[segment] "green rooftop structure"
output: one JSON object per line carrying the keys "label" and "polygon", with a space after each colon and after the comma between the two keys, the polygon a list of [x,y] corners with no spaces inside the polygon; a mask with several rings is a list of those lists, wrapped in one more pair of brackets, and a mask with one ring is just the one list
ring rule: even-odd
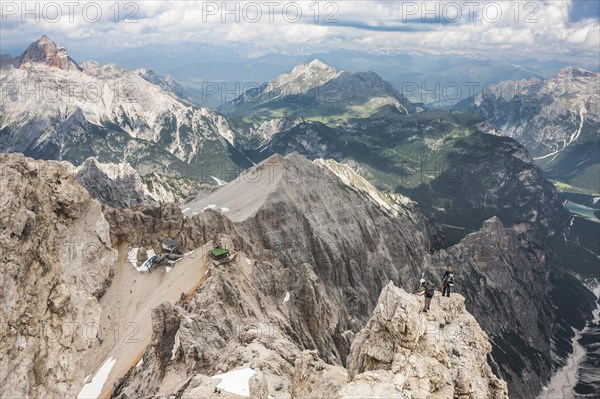
{"label": "green rooftop structure", "polygon": [[212,258],[212,263],[216,266],[226,263],[230,262],[236,257],[236,253],[229,250],[230,249],[222,248],[217,245],[217,247],[209,253],[211,260]]}
{"label": "green rooftop structure", "polygon": [[222,248],[217,248],[210,252],[212,258],[220,258],[229,255],[230,251],[228,249]]}

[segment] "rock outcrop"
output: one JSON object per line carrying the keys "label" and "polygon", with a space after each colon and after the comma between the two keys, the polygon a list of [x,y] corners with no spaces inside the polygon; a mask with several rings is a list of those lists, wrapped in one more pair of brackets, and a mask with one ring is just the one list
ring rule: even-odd
{"label": "rock outcrop", "polygon": [[486,359],[492,348],[485,333],[480,327],[474,317],[465,310],[464,299],[461,295],[453,294],[448,298],[437,295],[433,298],[429,312],[423,314],[421,300],[390,283],[384,288],[371,318],[365,327],[355,337],[347,363],[350,383],[342,388],[338,397],[345,398],[379,397],[394,398],[477,398],[508,399],[506,383],[494,375]]}
{"label": "rock outcrop", "polygon": [[89,192],[92,197],[113,208],[126,208],[141,204],[145,202],[153,204],[164,203],[179,203],[186,199],[192,193],[209,192],[216,187],[205,184],[201,185],[199,181],[189,178],[171,177],[152,172],[142,177],[129,163],[101,163],[95,158],[89,158],[81,166],[73,167],[77,182],[83,186]]}
{"label": "rock outcrop", "polygon": [[296,359],[294,371],[292,390],[291,397],[299,399],[308,399],[335,398],[338,392],[348,381],[348,375],[346,370],[342,367],[329,365],[320,359],[316,351],[304,351],[301,357]]}
{"label": "rock outcrop", "polygon": [[77,181],[89,192],[91,196],[114,208],[125,208],[140,204],[144,201],[145,193],[145,188],[138,173],[128,164],[108,164],[99,162],[94,158],[89,158],[75,170]]}
{"label": "rock outcrop", "polygon": [[57,46],[48,36],[44,35],[35,42],[30,44],[26,50],[21,56],[17,58],[17,66],[23,68],[29,67],[33,64],[39,63],[47,65],[47,66],[65,70],[73,69],[81,71],[81,69],[79,65],[69,57],[66,51],[62,46]]}
{"label": "rock outcrop", "polygon": [[97,344],[96,334],[101,310],[98,301],[110,282],[115,253],[111,248],[108,224],[102,213],[100,204],[90,198],[86,190],[76,183],[72,174],[58,162],[37,162],[18,154],[0,154],[1,197],[0,202],[0,334],[0,380],[2,384],[2,397],[75,397],[80,389],[85,377],[82,365],[88,349]]}

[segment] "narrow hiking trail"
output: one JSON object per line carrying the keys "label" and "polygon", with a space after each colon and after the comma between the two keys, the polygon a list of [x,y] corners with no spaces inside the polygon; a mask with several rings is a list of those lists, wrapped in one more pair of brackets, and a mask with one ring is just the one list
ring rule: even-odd
{"label": "narrow hiking trail", "polygon": [[102,311],[98,334],[100,345],[93,349],[86,366],[86,384],[79,397],[84,398],[95,397],[106,398],[110,396],[114,383],[139,362],[146,348],[151,343],[152,329],[151,310],[165,301],[174,304],[180,300],[182,295],[190,295],[210,277],[208,259],[209,243],[187,254],[170,269],[163,267],[156,268],[151,273],[137,271],[128,258],[126,248],[120,246],[117,264],[115,268],[115,275],[110,286],[100,301]]}

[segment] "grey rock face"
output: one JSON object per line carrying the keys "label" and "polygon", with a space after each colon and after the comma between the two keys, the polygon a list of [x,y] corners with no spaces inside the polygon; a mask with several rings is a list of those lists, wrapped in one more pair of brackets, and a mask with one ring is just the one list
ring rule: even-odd
{"label": "grey rock face", "polygon": [[344,368],[330,365],[321,360],[316,351],[304,351],[301,356],[296,360],[295,364],[293,382],[292,398],[305,399],[332,398],[336,397],[337,393],[348,382],[348,375]]}
{"label": "grey rock face", "polygon": [[176,80],[172,77],[168,76],[164,79],[155,73],[154,71],[143,68],[134,71],[139,75],[145,80],[160,87],[163,90],[171,93],[177,97],[182,99],[186,99],[190,96],[185,87],[184,87]]}
{"label": "grey rock face", "polygon": [[118,208],[126,208],[141,204],[145,202],[152,203],[179,203],[189,196],[191,192],[197,193],[214,190],[215,186],[201,185],[197,180],[186,178],[169,177],[155,173],[151,173],[143,177],[128,163],[113,164],[101,163],[95,158],[89,158],[79,167],[73,168],[77,180],[90,194],[94,198],[111,207]]}
{"label": "grey rock face", "polygon": [[[298,156],[276,158],[288,168],[296,168],[300,180],[280,179],[254,215],[236,223],[229,222],[226,214],[209,210],[185,219],[166,209],[106,210],[113,229],[113,242],[155,242],[157,236],[169,234],[189,250],[210,241],[229,241],[239,254],[237,266],[212,269],[208,281],[198,289],[192,298],[179,304],[190,317],[182,317],[179,334],[181,354],[170,360],[167,370],[186,370],[181,376],[187,378],[199,373],[209,375],[251,365],[264,374],[272,395],[291,393],[294,364],[303,349],[315,349],[329,363],[343,365],[353,336],[366,321],[377,300],[376,291],[392,279],[411,286],[417,280],[423,263],[427,263],[428,243],[417,220],[407,211],[394,218],[377,203],[365,199],[365,194],[350,188],[328,169]],[[121,381],[114,395],[131,398],[134,392],[156,392],[161,381],[147,385],[144,369],[160,364],[158,343],[146,352],[143,365]],[[395,239],[385,239],[382,228],[386,228],[386,235]],[[344,225],[344,235],[335,225]]]}
{"label": "grey rock face", "polygon": [[99,163],[96,159],[90,158],[86,162],[76,169],[76,180],[89,192],[91,196],[98,199],[109,206],[117,208],[125,208],[140,204],[144,201],[144,187],[140,177],[134,169],[128,164],[111,165]]}
{"label": "grey rock face", "polygon": [[[178,98],[173,88],[153,78],[149,72],[143,73],[130,72],[115,65],[101,66],[92,62],[82,64],[83,69],[70,60],[63,49],[45,36],[30,46],[23,56],[23,64],[15,65],[4,63],[0,80],[7,93],[0,107],[0,117],[3,123],[0,139],[0,152],[21,152],[34,158],[64,160],[79,165],[92,156],[105,163],[129,163],[142,175],[154,172],[161,173],[168,169],[172,176],[198,176],[207,182],[213,174],[225,181],[227,173],[219,168],[234,172],[238,163],[245,164],[247,160],[231,146],[233,131],[227,120],[212,110],[194,107]],[[28,89],[36,95],[26,95]]]}
{"label": "grey rock face", "polygon": [[[468,235],[458,244],[432,255],[439,260],[440,268],[444,264],[453,265],[456,284],[453,289],[465,296],[465,305],[489,336],[493,347],[490,360],[497,374],[508,382],[512,397],[533,397],[571,349],[568,341],[574,336],[570,328],[564,328],[569,325],[582,327],[593,305],[593,296],[587,291],[557,263],[551,252],[537,241],[531,225],[524,223],[506,229],[497,217],[487,221],[480,231]],[[561,298],[568,290],[573,301],[565,301]]]}
{"label": "grey rock face", "polygon": [[477,95],[473,102],[474,109],[489,119],[500,132],[513,138],[522,143],[535,156],[543,156],[562,149],[580,138],[577,133],[583,123],[596,124],[600,122],[599,106],[600,96],[597,91],[599,74],[570,66],[548,80],[506,81],[498,84]]}
{"label": "grey rock face", "polygon": [[[270,159],[271,165],[262,164],[252,171],[281,169],[269,179],[241,179],[186,207],[205,202],[231,207],[229,212],[207,209],[185,218],[179,208],[171,204],[156,206],[144,204],[128,209],[103,208],[104,216],[98,214],[99,207],[71,177],[49,172],[49,184],[27,171],[25,158],[9,169],[32,175],[30,185],[43,194],[18,195],[25,184],[9,177],[10,205],[19,198],[24,208],[1,222],[7,227],[2,248],[13,248],[29,238],[31,221],[47,214],[52,221],[34,237],[41,253],[31,259],[51,259],[54,244],[61,244],[51,229],[77,236],[78,246],[98,239],[89,232],[94,223],[79,221],[82,213],[102,222],[100,254],[111,253],[110,247],[142,247],[161,252],[160,241],[165,238],[177,239],[190,262],[208,266],[193,291],[183,293],[175,303],[161,305],[152,311],[151,337],[140,361],[126,350],[120,355],[132,365],[112,387],[111,395],[124,399],[159,395],[183,397],[211,396],[220,383],[211,376],[241,369],[255,373],[248,377],[248,386],[258,396],[288,397],[294,392],[306,392],[305,381],[319,381],[317,373],[321,368],[338,380],[346,364],[359,390],[391,389],[404,384],[416,393],[426,389],[450,389],[465,397],[487,386],[490,392],[502,392],[501,384],[470,384],[472,368],[438,370],[439,379],[423,388],[418,366],[408,370],[415,380],[398,380],[394,360],[402,347],[411,352],[419,347],[419,335],[410,328],[394,330],[383,321],[370,323],[369,318],[392,314],[401,295],[383,295],[391,300],[381,301],[378,293],[391,282],[412,292],[422,274],[435,283],[447,260],[451,260],[457,275],[456,290],[466,297],[465,306],[481,319],[483,328],[491,334],[494,351],[520,345],[517,357],[501,358],[492,352],[491,364],[498,363],[497,372],[507,379],[512,395],[532,398],[558,358],[531,360],[526,353],[559,352],[547,343],[566,339],[551,326],[556,321],[563,332],[575,323],[552,311],[554,305],[563,309],[560,292],[546,293],[548,286],[556,287],[555,279],[567,278],[545,259],[545,251],[529,241],[525,225],[507,229],[495,218],[486,223],[483,230],[444,252],[431,253],[425,219],[409,200],[391,201],[341,167],[292,155]],[[21,320],[31,308],[40,315],[47,311],[70,315],[69,301],[74,302],[83,280],[92,304],[78,299],[72,308],[98,318],[100,310],[92,301],[104,293],[110,274],[110,264],[90,262],[73,272],[64,273],[67,263],[58,260],[45,276],[55,276],[57,285],[42,296],[48,301],[33,299],[45,277],[31,280],[25,275],[15,284],[33,292],[29,297],[18,293],[8,320]],[[216,267],[208,267],[210,242],[219,242],[238,253],[234,262]],[[435,321],[449,325],[464,316],[462,303],[445,308],[443,297],[433,302],[447,317]],[[3,341],[10,356],[31,347],[26,339],[16,336]],[[85,376],[77,368],[71,385],[55,387],[56,394],[77,393]],[[25,366],[9,378],[39,381],[40,369]],[[483,367],[480,382],[488,376],[483,359],[490,347],[479,340],[476,365]],[[76,360],[90,348],[82,346],[66,373],[82,364]],[[53,389],[49,381],[32,392],[43,395]],[[14,265],[1,281],[9,281],[20,268]],[[28,388],[15,383],[15,395],[22,395]],[[373,339],[358,334],[367,325]],[[225,192],[232,203],[218,203]],[[414,317],[405,316],[405,325],[413,325]],[[304,350],[315,350],[314,356],[303,355]],[[41,237],[51,237],[47,244],[40,244]],[[56,359],[59,353],[50,351],[48,358]],[[497,251],[491,255],[484,250],[490,246]],[[540,324],[534,329],[525,328],[533,322]],[[461,359],[460,350],[449,357]],[[235,206],[245,204],[246,214]],[[433,345],[438,354],[447,350]],[[522,342],[511,334],[521,334]],[[34,361],[25,357],[26,366]],[[153,272],[152,279],[162,278]],[[575,307],[573,312],[586,312]]]}
{"label": "grey rock face", "polygon": [[101,311],[98,301],[109,284],[116,254],[111,247],[108,224],[101,211],[101,206],[88,195],[64,166],[56,162],[40,163],[16,154],[0,154],[1,199],[0,204],[0,321],[0,378],[3,382],[2,395],[8,397],[76,397],[85,378],[83,366],[87,351],[98,343],[96,333]]}
{"label": "grey rock face", "polygon": [[230,103],[222,107],[224,111],[236,114],[247,114],[256,116],[260,119],[270,114],[269,110],[277,109],[284,117],[307,116],[338,116],[343,114],[358,115],[367,115],[380,106],[386,105],[404,114],[414,113],[416,108],[405,96],[374,72],[349,73],[345,72],[339,72],[318,60],[314,61],[306,65],[298,65],[288,74],[283,74],[258,88],[253,88],[245,92]]}

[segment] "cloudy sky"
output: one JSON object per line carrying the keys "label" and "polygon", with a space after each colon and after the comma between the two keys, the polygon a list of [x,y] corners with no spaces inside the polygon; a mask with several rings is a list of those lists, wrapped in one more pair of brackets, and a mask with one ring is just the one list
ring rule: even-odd
{"label": "cloudy sky", "polygon": [[555,60],[568,61],[574,65],[597,65],[600,51],[600,0],[504,1],[311,1],[307,2],[275,1],[141,1],[103,2],[51,1],[27,2],[2,0],[0,10],[1,25],[0,52],[16,55],[30,42],[45,34],[64,46],[79,59],[85,59],[127,48],[156,44],[171,45],[192,42],[245,46],[258,54],[284,52],[289,54],[321,52],[339,48],[380,53],[417,52],[470,55],[487,58]]}

